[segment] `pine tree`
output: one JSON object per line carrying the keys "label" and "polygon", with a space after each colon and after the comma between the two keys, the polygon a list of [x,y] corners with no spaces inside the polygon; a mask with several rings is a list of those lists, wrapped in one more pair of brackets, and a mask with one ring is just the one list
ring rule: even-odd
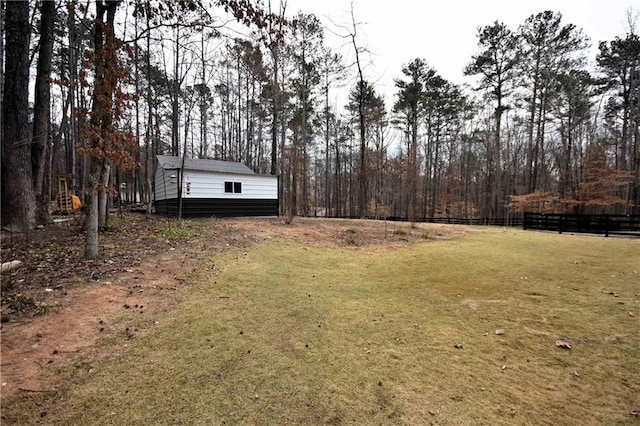
{"label": "pine tree", "polygon": [[465,75],[481,75],[479,88],[488,92],[488,98],[495,102],[493,115],[494,121],[494,133],[487,158],[489,171],[487,184],[489,188],[491,217],[501,217],[501,207],[503,203],[502,190],[502,173],[503,169],[501,156],[502,150],[501,131],[503,114],[509,107],[505,104],[505,100],[510,94],[514,84],[516,66],[520,58],[519,41],[517,36],[502,23],[495,21],[493,25],[478,29],[478,45],[482,51],[474,56],[464,71]]}
{"label": "pine tree", "polygon": [[523,83],[529,88],[525,100],[528,105],[528,130],[526,172],[526,185],[528,192],[547,189],[549,177],[545,139],[547,122],[556,84],[556,75],[581,67],[584,61],[582,53],[587,46],[588,39],[574,24],[563,24],[561,14],[557,12],[545,11],[535,15],[531,15],[518,30],[523,43],[522,61],[520,61]]}
{"label": "pine tree", "polygon": [[419,144],[418,140],[420,121],[424,115],[424,103],[426,96],[426,84],[437,76],[436,71],[428,66],[425,60],[417,58],[403,67],[401,72],[408,80],[396,79],[395,84],[398,89],[397,98],[392,111],[399,117],[399,123],[405,134],[408,160],[406,173],[407,189],[407,209],[406,214],[409,220],[413,221],[417,216],[417,210],[418,174],[419,170],[418,157]]}
{"label": "pine tree", "polygon": [[615,140],[616,168],[621,171],[635,171],[634,181],[631,191],[628,196],[628,210],[640,211],[640,37],[631,31],[624,39],[617,37],[611,42],[600,42],[597,63],[606,76],[604,89],[612,91],[607,104],[606,111],[609,128]]}

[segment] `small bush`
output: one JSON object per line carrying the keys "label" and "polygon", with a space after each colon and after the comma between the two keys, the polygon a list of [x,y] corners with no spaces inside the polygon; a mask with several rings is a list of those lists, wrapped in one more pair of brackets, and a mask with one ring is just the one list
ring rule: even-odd
{"label": "small bush", "polygon": [[282,218],[283,222],[285,225],[289,225],[292,224],[294,216],[292,210],[286,209],[283,211]]}
{"label": "small bush", "polygon": [[344,229],[345,239],[345,243],[348,245],[358,245],[357,238],[356,238],[358,233],[356,229],[352,227],[351,227]]}
{"label": "small bush", "polygon": [[400,226],[399,227],[398,226],[394,232],[395,235],[404,236],[408,234],[408,232],[404,227]]}
{"label": "small bush", "polygon": [[40,305],[39,307],[38,305],[36,312],[35,310],[35,315],[38,316],[44,315],[48,313],[50,310],[50,306],[46,305]]}
{"label": "small bush", "polygon": [[18,295],[10,302],[9,307],[13,310],[19,312],[26,312],[38,308],[33,298],[26,296],[22,295]]}
{"label": "small bush", "polygon": [[44,304],[40,305],[31,297],[19,294],[13,298],[9,304],[9,308],[14,311],[21,314],[28,314],[38,316],[47,314],[50,310],[49,306]]}
{"label": "small bush", "polygon": [[425,239],[430,240],[434,238],[434,235],[428,230],[424,229],[423,231],[422,229],[422,238]]}

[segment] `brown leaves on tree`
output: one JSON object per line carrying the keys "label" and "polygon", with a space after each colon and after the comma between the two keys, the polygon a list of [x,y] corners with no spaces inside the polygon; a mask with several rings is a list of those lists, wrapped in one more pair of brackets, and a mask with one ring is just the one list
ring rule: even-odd
{"label": "brown leaves on tree", "polygon": [[628,202],[622,195],[625,187],[633,183],[633,172],[620,171],[608,165],[607,146],[601,142],[590,145],[587,151],[587,162],[586,179],[578,185],[578,199],[567,197],[561,197],[552,193],[538,190],[528,194],[511,196],[507,206],[511,211],[518,212],[530,211],[535,212],[564,213],[570,212],[577,205],[604,207]]}
{"label": "brown leaves on tree", "polygon": [[592,144],[587,151],[587,173],[586,180],[578,185],[578,195],[582,202],[587,205],[598,206],[605,206],[626,203],[626,199],[620,196],[620,190],[633,182],[634,176],[633,172],[629,172],[617,170],[607,164],[607,157],[606,146],[602,143],[598,144]]}
{"label": "brown leaves on tree", "polygon": [[537,212],[565,212],[574,206],[578,204],[578,201],[567,197],[562,197],[555,195],[550,192],[545,192],[538,190],[531,193],[515,196],[511,196],[510,200],[507,206],[511,211],[518,212],[532,211]]}
{"label": "brown leaves on tree", "polygon": [[[94,104],[92,110],[84,109],[77,109],[75,113],[82,116],[84,124],[80,132],[80,140],[90,142],[76,144],[76,150],[80,156],[88,156],[114,164],[123,169],[128,169],[137,167],[133,154],[139,147],[132,132],[120,130],[121,121],[139,94],[126,89],[132,86],[133,79],[130,73],[122,64],[126,55],[131,55],[130,49],[125,49],[123,43],[113,35],[113,23],[106,23],[100,20],[96,25],[94,38],[96,38],[95,50],[85,52],[84,69],[79,73],[80,83],[84,86],[92,88],[94,92]],[[88,78],[90,68],[94,68],[94,79],[90,82]]]}

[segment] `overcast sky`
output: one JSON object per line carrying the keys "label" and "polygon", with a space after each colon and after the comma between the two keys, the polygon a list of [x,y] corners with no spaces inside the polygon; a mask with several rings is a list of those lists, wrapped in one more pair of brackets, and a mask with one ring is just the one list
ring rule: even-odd
{"label": "overcast sky", "polygon": [[[470,82],[462,76],[462,70],[477,50],[477,28],[499,20],[515,31],[530,15],[547,10],[562,12],[564,24],[571,23],[582,29],[591,39],[593,47],[589,59],[594,61],[597,45],[600,40],[612,40],[616,35],[624,36],[628,30],[627,11],[632,10],[637,14],[640,10],[640,2],[636,0],[546,0],[529,1],[505,0],[394,0],[390,1],[374,0],[353,0],[355,20],[360,23],[358,30],[358,43],[369,50],[371,54],[365,77],[376,82],[378,92],[389,97],[394,93],[393,79],[400,77],[402,65],[417,57],[423,58],[445,78],[456,83]],[[315,14],[328,27],[341,31],[331,23],[350,25],[351,0],[287,0],[287,15],[291,16],[300,11]],[[338,48],[343,41],[327,32],[327,45]],[[353,59],[352,46],[345,46],[342,51],[349,61]],[[640,19],[635,30],[640,30]]]}

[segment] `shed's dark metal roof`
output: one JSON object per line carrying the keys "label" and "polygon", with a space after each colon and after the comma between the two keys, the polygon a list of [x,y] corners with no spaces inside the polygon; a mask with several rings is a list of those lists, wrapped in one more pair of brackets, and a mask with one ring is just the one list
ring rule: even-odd
{"label": "shed's dark metal roof", "polygon": [[[193,170],[217,172],[221,173],[250,174],[256,174],[249,168],[241,163],[226,161],[203,159],[194,159],[184,158],[184,170]],[[182,157],[159,155],[156,156],[161,167],[165,169],[178,169],[182,167]]]}

